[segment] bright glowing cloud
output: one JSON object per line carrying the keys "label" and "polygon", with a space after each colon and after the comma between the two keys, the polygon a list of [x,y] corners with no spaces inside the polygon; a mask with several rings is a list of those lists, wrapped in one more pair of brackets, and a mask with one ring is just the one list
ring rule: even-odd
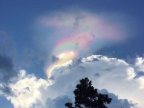
{"label": "bright glowing cloud", "polygon": [[76,53],[72,51],[68,51],[70,52],[65,52],[61,53],[57,56],[58,60],[53,64],[47,68],[47,73],[49,78],[50,78],[52,73],[54,69],[58,69],[58,68],[66,66],[72,63],[72,60],[76,57]]}
{"label": "bright glowing cloud", "polygon": [[[20,72],[17,81],[9,84],[11,91],[14,95],[9,95],[5,97],[12,102],[15,108],[44,108],[51,107],[55,106],[55,108],[59,108],[59,106],[51,105],[50,104],[54,104],[57,98],[65,96],[71,99],[73,98],[71,93],[75,86],[75,85],[80,78],[87,77],[91,78],[95,86],[101,89],[105,88],[111,92],[118,94],[122,99],[128,99],[127,104],[131,99],[134,103],[138,103],[140,107],[144,106],[140,100],[140,96],[139,92],[141,87],[138,85],[143,85],[143,78],[141,77],[135,79],[136,74],[136,67],[138,68],[141,64],[141,62],[137,63],[137,65],[132,66],[125,61],[120,59],[114,58],[110,58],[106,56],[98,55],[94,55],[84,58],[80,59],[80,61],[77,61],[77,58],[82,57],[89,54],[89,52],[98,50],[98,49],[110,44],[113,43],[122,41],[125,37],[125,33],[121,30],[120,26],[111,21],[110,23],[103,17],[92,13],[86,12],[58,12],[60,13],[55,13],[48,16],[43,16],[40,20],[41,27],[45,27],[46,29],[51,31],[49,39],[51,40],[55,37],[55,41],[52,41],[53,47],[51,50],[51,56],[54,56],[56,59],[46,67],[46,72],[48,79],[38,79],[35,75],[31,75],[27,74],[24,70]],[[132,95],[128,94],[127,89],[123,88],[124,83],[130,89],[136,88]],[[52,77],[54,82],[50,81]],[[128,104],[129,107],[132,104]],[[61,70],[61,73],[58,72]],[[71,90],[68,88],[72,88]]]}
{"label": "bright glowing cloud", "polygon": [[45,97],[44,98],[42,92],[44,93],[47,89],[47,87],[51,85],[51,82],[43,79],[39,79],[34,75],[27,74],[25,70],[21,70],[18,77],[17,81],[18,82],[12,83],[8,86],[11,88],[12,95],[7,96],[7,99],[13,104],[14,108],[34,108],[36,105],[36,107],[40,105],[41,107],[42,108],[44,105],[45,100],[46,102]]}
{"label": "bright glowing cloud", "polygon": [[72,50],[78,52],[80,50],[85,48],[89,46],[92,41],[93,43],[94,38],[92,34],[85,33],[81,33],[79,34],[75,34],[68,37],[65,37],[60,40],[57,42],[53,52],[55,54],[57,54],[61,52],[66,51]]}
{"label": "bright glowing cloud", "polygon": [[[105,53],[105,47],[114,51],[107,54],[126,56],[129,54],[131,56],[137,53],[141,55],[143,53],[142,48],[139,48],[140,44],[144,38],[140,36],[144,34],[142,30],[143,24],[142,5],[133,1],[131,6],[127,6],[128,2],[124,3],[116,2],[103,4],[104,3],[98,1],[96,5],[91,3],[87,6],[88,0],[81,3],[80,2],[74,2],[69,5],[63,3],[65,0],[59,2],[46,0],[42,1],[40,0],[35,5],[22,2],[21,6],[11,6],[3,1],[0,9],[4,10],[3,14],[1,14],[0,43],[0,97],[0,102],[4,103],[3,96],[11,103],[10,107],[19,108],[64,108],[65,102],[74,102],[74,98],[73,91],[81,78],[88,77],[92,82],[93,86],[99,90],[99,92],[107,93],[112,99],[112,103],[107,107],[114,108],[144,108],[144,57],[136,57],[136,59],[133,63],[129,63],[127,60],[101,55],[97,55],[97,52]],[[133,10],[133,4],[139,5],[138,9]],[[31,22],[36,15],[38,17],[35,22]],[[124,42],[130,36],[135,38]],[[124,52],[124,50],[134,48],[130,51]],[[108,4],[104,9],[101,5],[105,5]],[[118,5],[117,9],[113,10],[116,5]],[[127,47],[123,49],[123,45],[127,45]],[[26,10],[22,9],[27,6]],[[126,28],[127,25],[132,27]],[[119,47],[121,50],[115,49]],[[46,6],[48,2],[50,5]],[[48,13],[44,14],[47,10]],[[120,8],[124,6],[124,9]],[[9,33],[13,33],[10,36]],[[135,35],[140,37],[134,37]],[[37,71],[34,73],[31,71]],[[6,105],[3,107],[7,107],[7,103]],[[16,11],[13,13],[8,13]],[[14,10],[18,9],[18,11]]]}
{"label": "bright glowing cloud", "polygon": [[[112,44],[112,43],[121,41],[124,39],[125,35],[124,31],[122,31],[120,26],[117,24],[113,22],[108,22],[105,17],[106,16],[99,16],[95,14],[88,12],[79,11],[76,12],[68,11],[65,12],[58,12],[48,15],[50,16],[45,16],[39,20],[42,27],[44,27],[49,30],[53,30],[52,31],[51,35],[54,36],[50,38],[58,37],[58,40],[54,42],[54,46],[52,50],[52,56],[56,56],[56,58],[59,54],[64,53],[70,51],[72,51],[78,55],[87,55],[88,51],[90,53],[92,53],[94,49],[95,51],[104,46]],[[59,60],[47,67],[47,73],[52,73],[52,69],[53,70],[58,67],[59,63]],[[72,58],[71,60],[75,59],[76,58]],[[68,59],[67,63],[69,61]]]}
{"label": "bright glowing cloud", "polygon": [[[134,77],[138,75],[138,71],[136,67],[136,65],[140,63],[137,61],[138,57],[136,60],[135,64],[130,64],[124,60],[116,58],[110,58],[106,56],[98,55],[93,55],[80,59],[80,61],[73,61],[70,67],[66,65],[64,67],[60,65],[58,69],[52,71],[56,71],[52,74],[53,78],[53,83],[51,80],[38,78],[34,75],[30,74],[26,74],[26,70],[21,70],[16,81],[9,84],[9,86],[13,95],[2,93],[0,95],[4,95],[7,99],[11,101],[15,108],[45,108],[50,107],[55,108],[59,108],[59,105],[64,108],[64,103],[68,100],[72,101],[74,97],[73,96],[72,94],[76,84],[78,83],[78,80],[84,77],[88,77],[93,81],[93,85],[97,88],[101,90],[102,89],[107,89],[108,91],[118,95],[118,97],[113,95],[114,94],[109,94],[113,97],[113,101],[110,105],[111,108],[121,107],[134,108],[139,107],[137,108],[142,108],[144,107],[143,100],[143,94],[144,96],[143,87],[144,76]],[[67,56],[67,55],[71,54],[73,59],[73,52],[68,52],[70,53],[64,53],[57,56],[61,59],[65,59],[63,58],[65,55],[68,60],[71,59],[71,57]],[[56,72],[57,71],[58,71],[61,70],[64,74]],[[77,62],[76,64],[75,66],[75,62]],[[131,91],[131,93],[128,92]]]}

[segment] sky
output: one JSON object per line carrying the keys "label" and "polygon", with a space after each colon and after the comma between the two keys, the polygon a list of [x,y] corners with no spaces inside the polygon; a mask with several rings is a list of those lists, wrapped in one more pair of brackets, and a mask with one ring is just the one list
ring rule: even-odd
{"label": "sky", "polygon": [[64,108],[64,103],[68,101],[74,102],[73,91],[76,85],[81,78],[87,77],[92,81],[94,86],[99,89],[99,92],[105,93],[109,93],[113,100],[109,107],[114,108],[123,106],[123,108],[143,108],[144,106],[143,101],[142,103],[144,92],[143,93],[144,85],[144,52],[143,48],[144,44],[144,33],[143,29],[144,27],[143,0],[135,1],[137,0],[0,0],[0,104],[5,108]]}

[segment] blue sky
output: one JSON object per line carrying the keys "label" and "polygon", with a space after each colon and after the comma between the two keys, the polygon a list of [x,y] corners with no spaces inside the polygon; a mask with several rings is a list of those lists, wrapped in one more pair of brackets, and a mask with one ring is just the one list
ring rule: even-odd
{"label": "blue sky", "polygon": [[46,13],[48,13],[59,10],[63,10],[68,8],[72,8],[74,7],[87,10],[94,12],[100,12],[113,13],[122,14],[129,17],[122,17],[122,19],[124,19],[130,23],[129,25],[134,27],[131,27],[133,34],[130,34],[135,36],[134,38],[130,39],[124,44],[125,48],[119,48],[120,51],[121,49],[122,55],[119,56],[130,55],[142,55],[143,51],[140,49],[143,44],[143,29],[142,31],[143,25],[143,17],[144,19],[143,10],[143,2],[142,0],[138,1],[132,1],[128,0],[124,1],[116,1],[112,0],[106,1],[101,1],[97,0],[93,1],[89,1],[85,0],[86,1],[77,0],[79,1],[71,0],[67,1],[67,0],[58,1],[54,0],[46,0],[38,1],[40,0],[30,1],[18,0],[10,1],[2,0],[0,4],[0,19],[1,26],[0,24],[1,31],[6,31],[15,41],[16,46],[19,47],[17,46],[23,47],[23,42],[27,47],[30,43],[31,46],[31,37],[33,34],[33,32],[30,27],[36,18]]}
{"label": "blue sky", "polygon": [[[27,74],[34,74],[37,78],[41,78],[46,79],[47,77],[44,71],[47,66],[51,64],[52,60],[51,55],[53,48],[57,41],[61,40],[62,36],[61,36],[72,30],[65,31],[63,30],[57,30],[57,28],[52,28],[50,27],[46,28],[39,25],[39,21],[43,18],[50,20],[54,18],[57,13],[67,13],[72,12],[72,14],[78,12],[81,14],[81,12],[88,13],[92,14],[92,16],[97,15],[101,17],[111,26],[117,24],[120,26],[121,31],[125,31],[125,37],[124,41],[120,42],[112,42],[112,45],[109,41],[106,45],[104,45],[100,41],[100,45],[102,44],[102,47],[98,48],[97,47],[99,44],[94,44],[90,51],[94,54],[100,54],[107,57],[118,58],[123,60],[129,64],[133,63],[135,59],[139,56],[143,57],[144,52],[143,48],[144,44],[143,39],[144,41],[144,30],[143,32],[144,24],[144,12],[143,14],[144,6],[143,8],[144,0],[135,1],[137,0],[0,0],[0,61],[0,78],[1,83],[8,85],[10,79],[9,75],[16,77],[18,76],[19,70],[23,69],[27,71]],[[0,103],[3,103],[3,108],[13,108],[12,104],[2,96],[0,99]],[[83,52],[86,53],[86,56],[90,56],[87,50]],[[82,53],[79,58],[85,57]],[[9,60],[12,61],[12,66],[10,65]],[[53,37],[49,36],[53,35]]]}

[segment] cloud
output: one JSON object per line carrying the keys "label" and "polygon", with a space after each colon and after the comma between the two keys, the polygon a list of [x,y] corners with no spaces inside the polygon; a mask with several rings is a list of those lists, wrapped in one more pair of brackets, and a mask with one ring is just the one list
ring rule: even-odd
{"label": "cloud", "polygon": [[[141,98],[142,100],[141,94],[142,96],[144,92],[142,91],[144,82],[143,84],[144,79],[143,75],[139,74],[140,72],[139,73],[140,69],[142,72],[143,62],[143,57],[137,57],[135,63],[131,64],[130,64],[124,60],[115,58],[111,58],[104,56],[98,55],[94,55],[89,57],[88,57],[84,59],[83,60],[84,63],[86,63],[90,64],[94,62],[94,61],[100,63],[98,62],[103,61],[104,64],[100,64],[101,66],[97,69],[102,72],[100,72],[101,78],[99,77],[100,82],[98,82],[98,83],[102,83],[101,84],[98,88],[101,88],[101,85],[109,90],[110,91],[117,94],[121,94],[120,97],[121,98],[125,98],[139,104],[138,107],[140,108],[144,106],[142,103]],[[102,66],[103,66],[102,70],[104,67],[106,71],[100,70],[98,69]],[[130,95],[128,95],[127,91],[132,91]],[[92,70],[95,70],[91,68],[89,68]],[[95,85],[99,86],[98,85],[98,84]],[[95,66],[94,68],[96,68]],[[110,74],[107,74],[108,73]],[[137,77],[138,76],[140,77]],[[96,82],[97,83],[97,80]]]}
{"label": "cloud", "polygon": [[46,106],[49,108],[64,108],[65,107],[65,103],[68,102],[72,102],[71,98],[67,96],[62,96],[58,97],[52,100],[47,100],[47,102]]}
{"label": "cloud", "polygon": [[[55,30],[53,31],[58,30],[62,31],[61,30],[65,29],[65,32],[88,32],[92,33],[95,37],[105,37],[113,39],[119,39],[124,35],[124,31],[121,31],[120,28],[120,24],[119,24],[115,22],[114,21],[109,23],[108,18],[108,16],[106,21],[106,15],[102,15],[96,14],[90,12],[82,11],[78,10],[80,11],[75,12],[71,11],[60,12],[56,12],[48,15],[49,16],[42,17],[39,22],[40,22],[42,26],[54,29]],[[60,33],[62,32],[57,32]]]}
{"label": "cloud", "polygon": [[[137,61],[137,59],[135,63],[131,64],[130,64],[124,60],[116,58],[111,58],[106,56],[98,55],[94,55],[84,58],[81,59],[75,62],[70,66],[65,68],[58,69],[57,68],[53,74],[53,78],[55,82],[55,83],[51,88],[55,95],[55,92],[54,92],[56,88],[63,92],[64,93],[68,92],[68,93],[73,91],[66,91],[70,88],[73,90],[74,90],[75,84],[78,83],[78,80],[84,77],[88,77],[92,80],[95,87],[100,89],[104,89],[105,88],[109,91],[119,96],[119,99],[118,99],[122,105],[128,106],[129,105],[130,107],[134,106],[131,102],[132,100],[132,103],[136,103],[139,108],[143,108],[142,95],[144,95],[142,88],[141,89],[143,83],[142,82],[143,78],[141,75],[140,78],[136,78],[134,77],[138,75],[138,71],[136,67]],[[59,94],[66,95],[61,93],[57,93],[57,95],[61,95]],[[127,99],[125,100],[119,100],[121,99]],[[63,85],[62,89],[61,86],[61,85]],[[128,92],[131,91],[131,93]]]}
{"label": "cloud", "polygon": [[[89,55],[96,51],[105,46],[108,46],[112,44],[122,42],[127,37],[126,34],[125,30],[121,29],[123,28],[123,24],[121,22],[121,24],[111,20],[113,18],[111,18],[107,15],[98,14],[87,11],[83,11],[79,10],[78,11],[74,11],[66,10],[68,11],[64,11],[54,12],[43,16],[38,19],[38,24],[37,26],[42,29],[45,30],[50,31],[48,35],[47,32],[43,32],[43,34],[47,34],[48,39],[45,39],[48,47],[50,46],[52,48],[48,48],[46,49],[51,49],[51,56],[57,56],[60,54],[67,52],[72,51],[77,54],[78,57],[82,57]],[[45,66],[45,71],[49,70],[48,66],[52,67],[55,63],[56,62],[52,63],[48,60],[49,63],[46,63],[50,65]],[[48,41],[51,40],[51,41],[49,45]],[[77,57],[73,58],[73,59],[77,58]],[[46,73],[50,73],[52,72],[48,72]]]}
{"label": "cloud", "polygon": [[135,107],[135,104],[134,104],[130,102],[126,99],[118,99],[120,98],[116,95],[112,93],[110,93],[106,90],[104,89],[99,92],[106,94],[109,94],[109,97],[113,98],[112,99],[111,103],[108,105],[108,108],[122,108],[120,107],[125,108],[131,108]]}
{"label": "cloud", "polygon": [[[112,103],[110,105],[111,108],[114,108],[122,106],[122,107],[131,108],[135,107],[142,108],[144,107],[143,100],[143,94],[144,96],[143,88],[141,88],[143,83],[143,76],[140,76],[137,78],[134,77],[137,76],[137,58],[135,63],[134,64],[130,64],[124,60],[116,58],[111,58],[106,56],[98,55],[93,55],[82,59],[76,60],[70,65],[66,67],[59,68],[54,70],[53,74],[51,79],[44,79],[38,78],[33,74],[27,74],[26,70],[21,70],[18,76],[17,75],[17,80],[8,84],[11,89],[11,91],[13,95],[11,95],[4,93],[3,94],[14,106],[16,108],[48,108],[46,107],[53,108],[59,108],[59,106],[63,106],[66,101],[70,101],[73,102],[74,100],[73,90],[74,90],[76,85],[81,78],[87,77],[91,80],[92,80],[94,87],[99,89],[101,93],[102,92],[109,93],[109,94],[113,99]],[[102,90],[105,89],[107,90]]]}
{"label": "cloud", "polygon": [[11,101],[12,104],[13,102],[14,107],[17,108],[34,108],[32,107],[36,105],[43,106],[43,102],[45,102],[44,94],[43,94],[47,89],[48,85],[50,85],[50,84],[47,80],[41,79],[36,78],[35,75],[27,75],[25,71],[26,70],[21,70],[18,77],[17,82],[13,84],[9,84],[10,89],[11,87],[11,93],[12,91],[13,95],[7,97],[7,99]]}
{"label": "cloud", "polygon": [[1,93],[0,94],[6,93],[7,94],[11,94],[11,89],[8,85],[9,81],[10,83],[12,79],[17,76],[17,74],[15,70],[14,71],[14,67],[13,62],[11,58],[0,54],[0,83],[1,81],[0,85],[0,89]]}
{"label": "cloud", "polygon": [[[68,50],[79,50],[80,56],[83,57],[83,56],[91,54],[96,51],[105,46],[121,42],[127,38],[127,34],[126,32],[125,25],[121,23],[116,22],[116,20],[111,20],[113,19],[117,19],[116,17],[114,18],[113,15],[102,14],[94,13],[87,11],[83,11],[81,10],[73,11],[68,10],[66,11],[53,12],[46,15],[41,16],[36,22],[38,30],[37,29],[37,34],[41,33],[38,39],[39,41],[43,40],[40,42],[41,48],[45,48],[47,51],[51,52],[51,56],[56,55],[55,53],[61,53]],[[80,49],[79,46],[84,46]],[[82,45],[84,44],[85,46]]]}

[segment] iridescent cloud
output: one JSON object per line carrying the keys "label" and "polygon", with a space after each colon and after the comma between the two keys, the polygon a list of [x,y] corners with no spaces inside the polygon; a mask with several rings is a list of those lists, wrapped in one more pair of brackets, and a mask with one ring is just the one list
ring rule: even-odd
{"label": "iridescent cloud", "polygon": [[[55,43],[54,41],[54,46],[52,51],[52,55],[56,57],[61,54],[63,53],[67,53],[69,54],[65,54],[68,56],[71,51],[77,54],[78,55],[82,53],[87,53],[90,49],[94,48],[94,50],[96,50],[110,43],[110,44],[113,42],[118,42],[123,40],[125,35],[124,36],[124,31],[121,31],[121,28],[116,23],[107,21],[105,17],[101,17],[95,14],[91,14],[93,13],[78,11],[80,12],[61,12],[53,14],[49,15],[51,16],[46,16],[41,19],[40,22],[42,26],[53,31],[52,36],[54,36],[50,38],[56,37],[60,37],[59,38]],[[57,62],[56,60],[52,65],[48,66],[46,70],[48,71],[51,70],[55,70],[53,69],[58,66],[55,65],[62,63],[60,64],[63,65],[63,62],[60,61],[62,60],[58,58]],[[64,59],[68,61],[67,62],[72,60],[76,58],[76,56],[70,59]],[[46,73],[51,73],[49,72],[48,72]]]}

